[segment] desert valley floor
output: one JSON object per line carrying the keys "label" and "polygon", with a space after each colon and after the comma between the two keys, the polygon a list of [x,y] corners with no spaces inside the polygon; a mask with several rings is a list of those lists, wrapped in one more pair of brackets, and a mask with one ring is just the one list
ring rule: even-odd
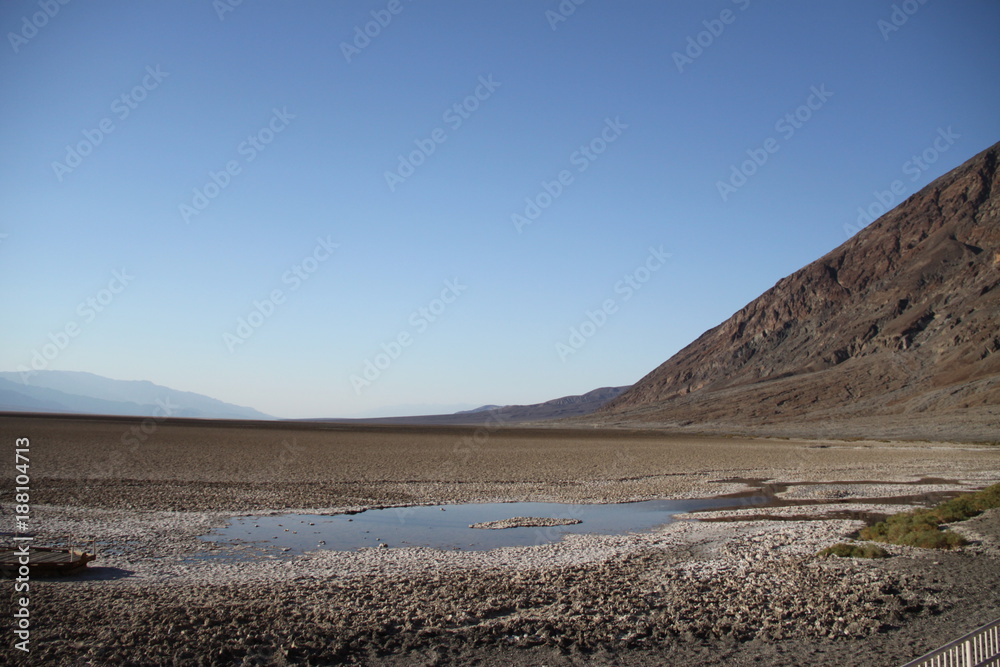
{"label": "desert valley floor", "polygon": [[[952,553],[886,545],[892,557],[879,560],[818,558],[817,550],[848,538],[872,517],[1000,482],[1000,449],[990,444],[775,439],[682,435],[646,430],[583,428],[421,427],[22,416],[0,416],[4,439],[30,438],[32,523],[39,540],[80,545],[97,540],[99,557],[82,576],[31,582],[32,626],[30,655],[15,652],[11,639],[0,648],[0,661],[10,664],[240,664],[789,665],[899,665],[1000,616],[1000,601],[993,586],[1000,563],[1000,509],[956,526],[972,543]],[[556,543],[478,551],[394,547],[237,557],[200,538],[239,516],[293,512],[340,513],[376,507],[483,502],[542,501],[575,504],[723,496],[765,498],[767,505],[686,515],[655,530],[621,535],[571,535]],[[4,476],[0,493],[13,497],[13,474]]]}

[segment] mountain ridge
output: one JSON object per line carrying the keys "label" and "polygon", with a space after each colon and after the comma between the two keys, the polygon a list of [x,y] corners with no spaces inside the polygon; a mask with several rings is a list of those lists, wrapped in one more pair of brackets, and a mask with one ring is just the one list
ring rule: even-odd
{"label": "mountain ridge", "polygon": [[619,395],[629,387],[602,387],[583,394],[560,397],[541,403],[524,405],[486,406],[470,410],[447,414],[353,419],[349,418],[339,419],[320,418],[305,421],[326,421],[342,423],[429,425],[447,425],[516,424],[582,417],[593,413],[610,400]]}
{"label": "mountain ridge", "polygon": [[148,381],[115,380],[84,371],[34,371],[26,384],[19,372],[0,372],[0,411],[13,412],[25,411],[76,414],[205,418],[214,419],[226,418],[231,419],[269,420],[275,418],[251,408],[231,404],[200,394],[168,388]]}
{"label": "mountain ridge", "polygon": [[[866,431],[912,436],[923,429],[936,436],[997,440],[1000,427],[1000,342],[997,324],[1000,319],[1000,144],[996,144],[926,186],[838,247],[781,280],[723,322],[709,330],[637,382],[631,389],[602,407],[597,416],[612,422],[656,424],[663,426],[786,433],[820,420],[822,432],[859,434]],[[943,416],[947,424],[930,423]],[[961,425],[963,411],[971,418]]]}

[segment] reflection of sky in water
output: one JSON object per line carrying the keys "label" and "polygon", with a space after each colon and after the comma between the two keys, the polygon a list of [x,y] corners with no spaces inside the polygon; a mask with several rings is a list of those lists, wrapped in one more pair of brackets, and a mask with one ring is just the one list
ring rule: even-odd
{"label": "reflection of sky in water", "polygon": [[[750,498],[726,498],[679,500],[660,500],[632,503],[606,504],[501,503],[423,506],[369,510],[355,515],[285,515],[235,518],[229,525],[201,538],[219,544],[257,543],[271,547],[287,548],[296,553],[320,549],[349,550],[386,544],[390,547],[424,546],[444,549],[485,550],[506,546],[523,546],[556,542],[566,533],[618,534],[648,530],[671,521],[675,513],[766,503],[764,495]],[[497,530],[470,529],[469,524],[506,519],[513,517],[538,517],[578,519],[583,523],[565,526],[513,528]]]}

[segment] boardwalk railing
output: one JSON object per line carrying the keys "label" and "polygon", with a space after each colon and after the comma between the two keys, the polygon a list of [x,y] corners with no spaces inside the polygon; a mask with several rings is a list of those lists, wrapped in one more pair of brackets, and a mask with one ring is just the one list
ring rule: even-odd
{"label": "boardwalk railing", "polygon": [[903,666],[905,667],[1000,667],[1000,618],[962,637]]}

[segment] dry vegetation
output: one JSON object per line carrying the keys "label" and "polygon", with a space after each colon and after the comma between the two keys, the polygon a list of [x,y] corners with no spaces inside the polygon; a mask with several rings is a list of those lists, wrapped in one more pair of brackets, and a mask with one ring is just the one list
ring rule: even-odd
{"label": "dry vegetation", "polygon": [[946,529],[942,530],[941,525],[967,520],[989,509],[1000,507],[1000,484],[996,484],[980,491],[963,495],[940,504],[932,508],[899,513],[861,531],[861,537],[865,539],[901,545],[940,549],[953,549],[964,545],[968,542],[960,535]]}

